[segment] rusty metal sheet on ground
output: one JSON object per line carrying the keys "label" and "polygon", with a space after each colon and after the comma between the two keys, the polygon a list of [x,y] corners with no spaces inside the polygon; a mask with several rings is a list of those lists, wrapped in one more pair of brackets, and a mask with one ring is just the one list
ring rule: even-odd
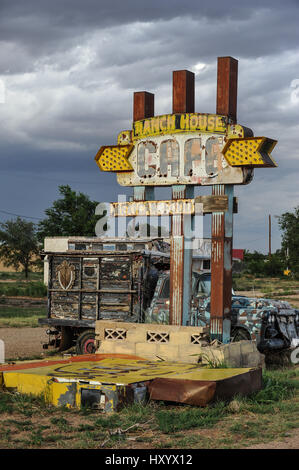
{"label": "rusty metal sheet on ground", "polygon": [[184,380],[161,378],[156,378],[151,383],[148,388],[149,389],[150,399],[181,403],[198,406],[205,406],[213,399],[216,389],[216,381],[210,381]]}
{"label": "rusty metal sheet on ground", "polygon": [[150,383],[148,388],[151,399],[156,400],[174,402],[198,406],[205,406],[212,401],[221,400],[227,400],[236,395],[240,395],[245,396],[261,389],[262,385],[262,376],[261,369],[252,369],[242,374],[230,376],[226,378],[210,380],[186,380],[171,378],[156,378]]}

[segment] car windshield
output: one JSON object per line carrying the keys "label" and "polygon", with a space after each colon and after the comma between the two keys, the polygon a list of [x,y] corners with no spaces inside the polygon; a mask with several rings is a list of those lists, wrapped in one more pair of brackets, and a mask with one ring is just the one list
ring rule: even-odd
{"label": "car windshield", "polygon": [[205,274],[197,275],[196,278],[196,282],[197,281],[194,286],[194,290],[193,291],[195,296],[205,295],[209,296],[211,291],[211,274],[209,273],[203,273]]}
{"label": "car windshield", "polygon": [[[206,273],[200,274],[193,272],[192,281],[192,291],[193,295],[198,296],[209,296],[211,289],[211,277],[210,273]],[[165,298],[169,299],[170,293],[170,280],[168,276],[164,281],[159,297],[164,299]]]}

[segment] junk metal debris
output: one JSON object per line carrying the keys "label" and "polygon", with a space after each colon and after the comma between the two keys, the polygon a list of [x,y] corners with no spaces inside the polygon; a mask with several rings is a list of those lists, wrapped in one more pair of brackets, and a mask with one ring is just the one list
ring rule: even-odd
{"label": "junk metal debris", "polygon": [[85,356],[57,361],[32,362],[0,367],[0,376],[3,380],[3,389],[44,396],[47,402],[57,406],[66,406],[72,408],[87,406],[107,412],[118,411],[126,404],[147,399],[169,401],[204,406],[216,399],[228,399],[237,394],[246,395],[260,389],[262,384],[261,377],[261,369],[209,369],[193,364],[185,364],[177,362],[167,362],[149,361],[126,355],[111,356],[97,354],[89,357],[87,361]]}

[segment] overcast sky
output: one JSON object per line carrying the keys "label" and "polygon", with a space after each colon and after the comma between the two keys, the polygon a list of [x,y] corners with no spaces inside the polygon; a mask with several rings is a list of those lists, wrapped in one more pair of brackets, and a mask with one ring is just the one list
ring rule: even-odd
{"label": "overcast sky", "polygon": [[[132,127],[133,91],[147,90],[155,94],[155,114],[163,114],[172,112],[172,70],[188,69],[196,73],[196,112],[214,113],[216,109],[216,78],[217,56],[231,56],[239,60],[238,99],[238,123],[251,128],[256,136],[262,135],[279,140],[273,154],[279,168],[255,170],[255,177],[250,185],[236,187],[235,192],[239,199],[239,214],[235,216],[234,247],[268,252],[268,214],[272,215],[272,250],[280,248],[280,234],[275,216],[294,209],[299,203],[299,145],[299,0],[241,2],[232,0],[228,3],[223,1],[133,0],[120,1],[84,0],[0,0],[0,155],[1,159],[0,222],[12,218],[7,212],[29,217],[37,223],[58,196],[58,185],[66,184],[98,201],[117,201],[117,193],[130,195],[132,190],[118,186],[115,174],[99,172],[93,158],[101,146],[115,144],[119,132]],[[161,191],[161,197],[170,197],[170,189]]]}

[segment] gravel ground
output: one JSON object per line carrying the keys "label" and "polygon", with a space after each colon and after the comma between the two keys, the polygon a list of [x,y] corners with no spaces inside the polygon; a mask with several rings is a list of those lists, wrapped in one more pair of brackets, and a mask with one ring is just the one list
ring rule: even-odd
{"label": "gravel ground", "polygon": [[0,339],[4,340],[5,346],[5,360],[30,357],[38,355],[44,355],[45,351],[42,347],[42,343],[48,342],[48,337],[45,332],[47,328],[31,328],[0,328]]}

